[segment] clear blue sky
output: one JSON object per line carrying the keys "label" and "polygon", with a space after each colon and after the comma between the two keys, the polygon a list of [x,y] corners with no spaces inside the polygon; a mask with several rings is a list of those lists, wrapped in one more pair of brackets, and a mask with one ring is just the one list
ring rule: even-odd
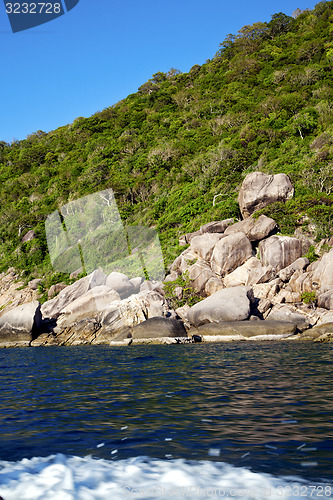
{"label": "clear blue sky", "polygon": [[16,139],[24,139],[29,134],[38,130],[49,131],[72,122],[78,116],[86,117],[115,103],[134,92],[157,71],[168,71],[172,66],[186,73],[194,64],[201,64],[214,56],[228,32],[235,34],[242,26],[259,21],[269,21],[273,13],[282,12],[289,15],[297,8],[304,9],[314,7],[317,1],[307,0],[226,0],[116,0],[81,0],[76,7],[63,16],[39,27],[13,34],[1,0],[0,9],[1,74],[0,83],[0,140],[11,142]]}

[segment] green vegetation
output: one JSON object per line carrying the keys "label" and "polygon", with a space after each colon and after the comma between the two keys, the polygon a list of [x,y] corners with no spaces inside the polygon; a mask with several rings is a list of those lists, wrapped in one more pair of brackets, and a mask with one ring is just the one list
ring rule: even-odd
{"label": "green vegetation", "polygon": [[[166,300],[167,300],[169,305],[172,309],[176,309],[185,305],[186,304],[191,307],[197,303],[202,299],[192,286],[189,278],[188,271],[186,271],[181,275],[176,280],[168,282],[164,282],[164,288]],[[182,287],[182,293],[181,298],[177,298],[174,290],[178,287]]]}
{"label": "green vegetation", "polygon": [[310,305],[315,306],[317,301],[316,294],[313,290],[312,292],[303,292],[301,295],[301,300],[306,304]]}
{"label": "green vegetation", "polygon": [[[237,201],[238,191],[245,176],[252,171],[259,170],[270,174],[284,172],[289,175],[295,187],[295,197],[286,204],[274,204],[261,212],[276,218],[282,231],[291,234],[300,226],[318,239],[331,235],[333,226],[333,1],[319,2],[312,11],[297,12],[295,18],[277,12],[269,22],[244,27],[235,35],[228,35],[213,58],[201,66],[196,65],[186,74],[173,69],[166,73],[158,72],[134,94],[89,118],[77,118],[73,123],[48,133],[39,131],[22,140],[11,143],[0,142],[0,218],[0,271],[12,266],[26,271],[26,277],[52,276],[52,269],[47,247],[44,223],[48,215],[67,202],[106,188],[113,189],[123,221],[129,225],[135,224],[155,227],[159,233],[166,266],[181,252],[176,242],[181,233],[193,231],[208,221],[240,216]],[[32,228],[38,238],[22,244],[22,236]]]}
{"label": "green vegetation", "polygon": [[315,251],[315,247],[312,245],[311,245],[306,255],[304,256],[307,257],[309,259],[310,263],[314,262],[314,261],[318,260],[319,256]]}

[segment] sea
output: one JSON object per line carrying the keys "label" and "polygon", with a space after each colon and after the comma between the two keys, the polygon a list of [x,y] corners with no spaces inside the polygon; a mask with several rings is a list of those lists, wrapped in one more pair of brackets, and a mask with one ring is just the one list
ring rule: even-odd
{"label": "sea", "polygon": [[205,499],[209,498],[258,499],[333,498],[333,345],[294,341],[269,342],[233,342],[178,345],[34,347],[0,350],[0,495],[3,500],[40,500]]}

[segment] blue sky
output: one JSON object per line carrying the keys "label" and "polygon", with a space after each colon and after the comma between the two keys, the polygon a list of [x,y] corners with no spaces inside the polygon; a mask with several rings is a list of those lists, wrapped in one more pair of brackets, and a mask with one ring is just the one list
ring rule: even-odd
{"label": "blue sky", "polygon": [[312,9],[317,2],[310,0],[238,0],[233,2],[222,0],[170,0],[163,2],[159,0],[80,0],[77,6],[65,15],[39,27],[13,34],[3,4],[0,0],[0,34],[1,54],[0,103],[0,140],[12,142],[38,130],[49,131],[72,122],[78,116],[86,117],[115,103],[133,93],[157,71],[168,71],[172,66],[186,73],[194,64],[201,64],[214,56],[228,32],[235,34],[242,26],[259,21],[269,21],[273,13],[282,12],[289,15],[297,8]]}

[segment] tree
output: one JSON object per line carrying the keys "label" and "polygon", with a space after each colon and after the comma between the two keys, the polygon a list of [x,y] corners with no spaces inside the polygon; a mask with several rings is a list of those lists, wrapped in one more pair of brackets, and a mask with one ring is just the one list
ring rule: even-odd
{"label": "tree", "polygon": [[267,23],[258,22],[251,25],[246,25],[239,30],[235,41],[241,48],[245,53],[254,52],[258,46],[258,42],[263,38],[267,31],[268,27]]}
{"label": "tree", "polygon": [[217,52],[216,57],[224,56],[230,59],[232,58],[234,54],[234,50],[232,50],[235,42],[236,36],[232,34],[228,34],[224,41],[219,45],[220,47],[219,51]]}
{"label": "tree", "polygon": [[181,74],[181,71],[175,68],[171,67],[167,73],[166,75],[168,79],[173,78],[173,77]]}
{"label": "tree", "polygon": [[154,83],[160,83],[166,80],[167,79],[167,75],[165,73],[158,71],[160,72],[156,72],[158,73],[153,74],[151,81]]}
{"label": "tree", "polygon": [[251,40],[255,40],[259,39],[266,33],[267,29],[267,23],[259,22],[257,22],[252,25],[246,25],[240,29],[236,38],[239,39]]}
{"label": "tree", "polygon": [[268,24],[268,28],[267,33],[268,36],[273,39],[274,38],[282,33],[287,32],[289,29],[293,20],[292,17],[288,16],[285,14],[281,12],[280,12],[271,16],[271,20]]}
{"label": "tree", "polygon": [[304,139],[303,134],[309,132],[314,129],[317,125],[317,118],[314,112],[312,111],[306,111],[297,114],[294,116],[293,121],[294,130],[299,132],[300,135],[302,139]]}

